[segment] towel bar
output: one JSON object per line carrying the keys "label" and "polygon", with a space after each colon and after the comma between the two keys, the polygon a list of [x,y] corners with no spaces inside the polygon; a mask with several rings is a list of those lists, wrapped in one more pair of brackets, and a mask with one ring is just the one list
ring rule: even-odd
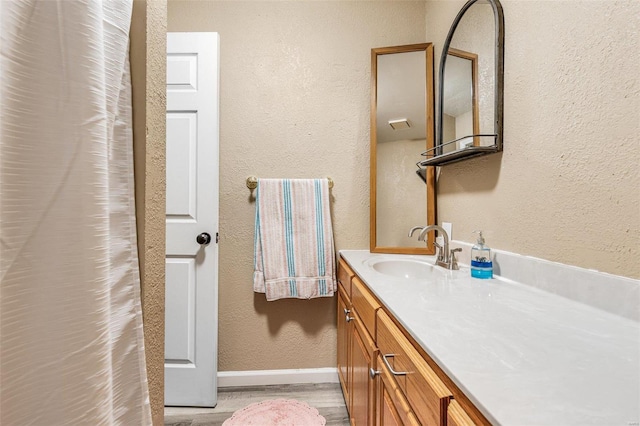
{"label": "towel bar", "polygon": [[[251,176],[246,179],[246,182],[247,188],[252,189],[250,190],[257,188],[258,178],[254,176]],[[328,182],[329,189],[333,188],[334,184],[333,180],[329,177],[327,178]]]}

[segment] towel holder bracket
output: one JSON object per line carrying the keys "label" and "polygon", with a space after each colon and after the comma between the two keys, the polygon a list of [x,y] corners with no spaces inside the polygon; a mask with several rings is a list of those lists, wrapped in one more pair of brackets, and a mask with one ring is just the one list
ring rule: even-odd
{"label": "towel holder bracket", "polygon": [[246,183],[247,187],[248,188],[252,190],[256,188],[257,186],[258,181],[257,177],[253,176],[251,176],[246,179]]}

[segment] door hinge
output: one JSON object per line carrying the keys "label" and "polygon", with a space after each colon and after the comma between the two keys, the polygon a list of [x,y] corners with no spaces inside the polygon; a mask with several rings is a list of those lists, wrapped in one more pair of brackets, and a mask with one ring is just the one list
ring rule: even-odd
{"label": "door hinge", "polygon": [[219,243],[219,234],[220,233],[216,232],[216,243]]}

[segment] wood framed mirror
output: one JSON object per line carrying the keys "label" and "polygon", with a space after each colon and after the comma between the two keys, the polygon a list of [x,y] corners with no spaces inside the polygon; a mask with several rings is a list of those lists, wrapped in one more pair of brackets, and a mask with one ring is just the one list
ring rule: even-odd
{"label": "wood framed mirror", "polygon": [[434,233],[428,233],[426,242],[418,241],[416,232],[410,239],[408,232],[414,226],[424,226],[436,223],[435,188],[435,167],[419,168],[415,162],[424,151],[434,147],[435,132],[434,127],[434,82],[433,45],[429,43],[409,45],[371,49],[371,64],[372,68],[371,91],[370,230],[370,251],[377,253],[434,254]]}
{"label": "wood framed mirror", "polygon": [[450,48],[448,54],[448,61],[443,82],[444,97],[447,101],[442,110],[442,117],[443,139],[449,141],[456,140],[456,143],[443,145],[443,153],[447,153],[465,148],[469,146],[480,146],[480,134],[478,99],[478,54]]}

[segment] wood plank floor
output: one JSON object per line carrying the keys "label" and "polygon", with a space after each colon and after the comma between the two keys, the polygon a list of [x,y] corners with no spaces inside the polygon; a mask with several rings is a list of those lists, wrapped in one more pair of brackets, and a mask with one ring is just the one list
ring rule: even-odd
{"label": "wood plank floor", "polygon": [[233,412],[250,404],[268,399],[274,399],[283,398],[303,401],[316,408],[327,421],[327,426],[349,426],[349,421],[344,399],[339,384],[327,383],[323,384],[302,384],[228,388],[221,388],[218,392],[218,405],[214,408],[174,407],[165,407],[165,426],[215,426],[220,425],[233,414]]}

